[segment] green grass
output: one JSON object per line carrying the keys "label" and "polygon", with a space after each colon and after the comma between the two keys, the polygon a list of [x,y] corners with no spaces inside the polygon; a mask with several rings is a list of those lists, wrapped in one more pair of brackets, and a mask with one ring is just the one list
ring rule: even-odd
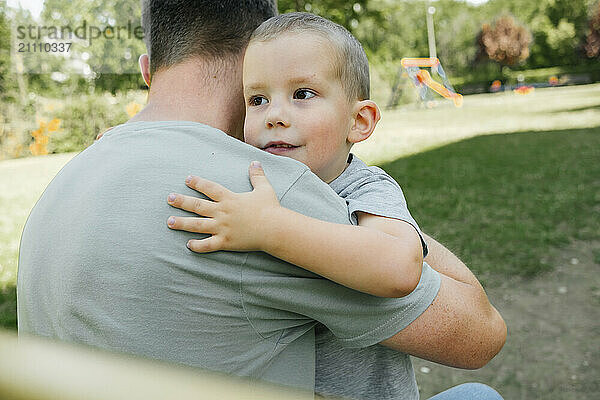
{"label": "green grass", "polygon": [[395,110],[383,110],[382,119],[372,137],[354,147],[353,151],[367,162],[378,164],[395,160],[402,156],[418,153],[447,144],[478,136],[503,133],[536,132],[600,127],[600,84],[582,86],[538,89],[530,95],[517,95],[511,92],[465,96],[463,108],[455,108],[450,101],[441,101],[436,109],[428,110],[414,105]]}
{"label": "green grass", "polygon": [[5,289],[0,291],[0,328],[4,328],[14,330],[17,328],[16,301],[16,287],[8,287]]}
{"label": "green grass", "polygon": [[600,250],[595,250],[593,254],[595,263],[600,265]]}
{"label": "green grass", "polygon": [[[551,264],[547,258],[549,249],[559,247],[574,239],[598,238],[600,191],[600,84],[586,86],[536,90],[532,95],[520,96],[511,93],[465,96],[464,108],[456,109],[447,102],[432,110],[410,107],[383,112],[383,120],[373,137],[352,150],[367,162],[380,164],[399,181],[405,192],[411,211],[423,229],[437,238],[458,254],[489,285],[494,285],[507,275],[530,276],[550,268]],[[20,235],[30,210],[45,187],[74,153],[0,162],[0,293],[0,323],[14,326],[14,291]]]}
{"label": "green grass", "polygon": [[0,291],[16,284],[16,277],[19,243],[22,230],[30,211],[46,186],[67,161],[71,159],[75,154],[67,154],[1,161],[0,167]]}
{"label": "green grass", "polygon": [[488,284],[500,283],[502,276],[516,275],[531,276],[552,267],[548,255],[551,249],[568,244],[572,240],[590,240],[600,238],[600,128],[593,128],[477,137],[381,165],[403,188],[413,215],[425,231],[431,234],[452,249]]}

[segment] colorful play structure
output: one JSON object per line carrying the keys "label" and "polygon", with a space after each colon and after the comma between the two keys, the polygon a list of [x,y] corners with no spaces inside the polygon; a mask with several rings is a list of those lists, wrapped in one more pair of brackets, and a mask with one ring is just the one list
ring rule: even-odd
{"label": "colorful play structure", "polygon": [[[432,101],[431,91],[435,92],[447,99],[452,100],[456,107],[461,107],[463,103],[463,96],[454,90],[447,77],[438,58],[402,58],[401,64],[407,75],[414,85],[422,101],[428,103]],[[432,74],[439,76],[443,83],[441,83],[433,79]],[[423,68],[430,68],[431,74]]]}
{"label": "colorful play structure", "polygon": [[[388,106],[393,107],[398,100],[401,90],[401,84],[402,78],[408,78],[416,90],[419,98],[428,108],[435,106],[434,93],[452,101],[457,108],[463,106],[463,96],[455,91],[448,79],[439,59],[432,56],[432,58],[401,58],[401,67],[396,82],[393,87],[392,94]],[[517,95],[530,95],[539,87],[555,87],[564,83],[556,76],[551,76],[547,82],[526,84],[524,75],[519,75],[517,81],[516,85],[503,84],[500,80],[494,80],[489,87],[489,91],[493,93],[510,91]]]}

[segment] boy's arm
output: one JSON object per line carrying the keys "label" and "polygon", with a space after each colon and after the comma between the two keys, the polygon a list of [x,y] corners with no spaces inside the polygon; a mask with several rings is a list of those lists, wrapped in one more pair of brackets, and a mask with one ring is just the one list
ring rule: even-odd
{"label": "boy's arm", "polygon": [[498,353],[505,343],[507,332],[505,323],[498,311],[491,305],[481,285],[469,269],[455,255],[429,236],[424,235],[430,252],[424,260],[441,275],[441,287],[435,299],[428,309],[407,327],[390,338],[380,343],[396,350],[445,365],[461,368],[474,369],[482,367]]}
{"label": "boy's arm", "polygon": [[[356,226],[336,224],[314,219],[281,207],[267,226],[263,250],[276,257],[302,267],[336,282],[360,291],[382,297],[403,297],[411,293],[419,283],[423,261],[421,242],[415,230],[409,224],[402,221],[366,214],[362,219],[369,222],[364,226]],[[390,226],[387,232],[380,227]]]}
{"label": "boy's arm", "polygon": [[[190,179],[187,185],[209,196],[213,201],[178,195],[168,200],[171,205],[202,215],[206,218],[171,217],[168,222],[169,228],[200,233],[210,233],[211,237],[201,240],[191,240],[187,247],[196,252],[210,252],[219,250],[242,251],[263,251],[341,284],[363,292],[382,297],[403,297],[412,292],[419,282],[422,266],[422,250],[419,236],[409,224],[401,221],[372,216],[365,214],[361,217],[366,227],[336,224],[308,217],[280,206],[274,192],[261,169],[250,168],[250,176],[255,191],[244,193],[233,193],[219,185],[199,178]],[[395,226],[387,232],[380,228],[384,225]]]}

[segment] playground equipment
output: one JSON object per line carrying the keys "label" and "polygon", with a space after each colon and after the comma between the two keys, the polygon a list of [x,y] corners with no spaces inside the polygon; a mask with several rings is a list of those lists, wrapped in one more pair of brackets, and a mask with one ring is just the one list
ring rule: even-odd
{"label": "playground equipment", "polygon": [[534,92],[535,88],[534,86],[526,85],[522,85],[524,86],[520,86],[514,89],[514,93],[521,95],[527,95],[533,92]]}
{"label": "playground equipment", "polygon": [[[448,99],[452,100],[456,107],[461,107],[463,103],[463,96],[455,92],[446,75],[438,58],[402,58],[401,64],[417,90],[420,97],[423,101],[432,101],[431,90]],[[433,79],[430,73],[422,68],[429,68],[442,79],[443,84]]]}
{"label": "playground equipment", "polygon": [[516,94],[521,95],[527,95],[533,93],[535,90],[535,88],[541,88],[554,87],[565,84],[566,80],[562,81],[556,76],[549,77],[547,82],[535,83],[529,84],[525,84],[525,77],[520,73],[517,78],[518,84],[514,85],[502,84],[501,80],[494,80],[490,86],[490,92],[495,93],[502,91],[512,91]]}

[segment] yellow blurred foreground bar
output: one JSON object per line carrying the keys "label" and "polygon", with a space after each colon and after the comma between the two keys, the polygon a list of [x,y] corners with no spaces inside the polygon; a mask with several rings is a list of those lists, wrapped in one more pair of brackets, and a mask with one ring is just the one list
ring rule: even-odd
{"label": "yellow blurred foreground bar", "polygon": [[190,399],[259,399],[263,400],[288,399],[312,399],[314,394],[270,385],[253,381],[205,371],[121,355],[117,355],[79,346],[74,346],[34,337],[23,337],[17,338],[16,334],[0,330],[0,400],[93,400],[140,399],[147,400],[158,399],[162,400],[171,399],[183,400]]}

